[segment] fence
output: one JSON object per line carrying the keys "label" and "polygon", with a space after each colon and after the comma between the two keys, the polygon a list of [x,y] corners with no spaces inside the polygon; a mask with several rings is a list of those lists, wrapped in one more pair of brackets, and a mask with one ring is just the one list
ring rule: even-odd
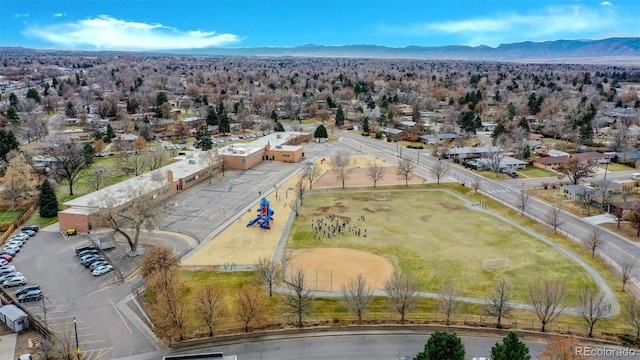
{"label": "fence", "polygon": [[33,213],[37,207],[37,203],[33,203],[21,217],[14,221],[5,232],[0,235],[0,243],[3,243],[12,235],[13,231],[22,225]]}
{"label": "fence", "polygon": [[309,290],[314,291],[333,291],[333,269],[312,269],[294,268],[293,265],[289,265],[286,273],[286,277],[289,281],[293,281],[293,279],[297,271],[304,271],[305,285],[309,287],[308,291]]}

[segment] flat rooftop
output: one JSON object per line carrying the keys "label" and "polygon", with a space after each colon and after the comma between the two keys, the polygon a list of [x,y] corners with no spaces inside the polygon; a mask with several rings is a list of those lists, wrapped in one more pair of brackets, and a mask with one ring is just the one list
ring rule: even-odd
{"label": "flat rooftop", "polygon": [[168,185],[167,171],[172,171],[174,181],[188,176],[201,170],[206,168],[207,164],[199,159],[199,155],[200,151],[192,151],[184,155],[173,158],[174,162],[159,169],[132,178],[72,200],[65,202],[64,205],[72,207],[94,207],[104,199],[108,198],[113,202],[112,206],[116,207],[132,200],[129,195],[132,193],[131,189],[138,188],[144,185],[146,192],[144,193],[149,193],[162,187]]}

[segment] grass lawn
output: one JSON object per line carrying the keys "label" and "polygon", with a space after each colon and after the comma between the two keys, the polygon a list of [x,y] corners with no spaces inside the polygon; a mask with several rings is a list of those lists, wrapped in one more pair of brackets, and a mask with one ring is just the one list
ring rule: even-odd
{"label": "grass lawn", "polygon": [[541,169],[533,166],[529,166],[526,169],[522,170],[518,170],[516,171],[521,177],[526,178],[553,177],[557,176],[556,175],[555,173],[547,170]]}
{"label": "grass lawn", "polygon": [[599,167],[604,170],[605,169],[608,171],[616,172],[619,171],[626,171],[635,170],[635,168],[630,166],[625,165],[616,163],[609,163],[607,167],[607,164],[600,164]]}
{"label": "grass lawn", "polygon": [[12,223],[17,219],[25,212],[24,210],[16,209],[15,211],[7,210],[0,210],[0,223],[4,224],[7,223]]}
{"label": "grass lawn", "polygon": [[[484,297],[499,279],[505,279],[513,286],[516,299],[522,302],[530,284],[546,280],[561,280],[568,283],[573,293],[578,287],[592,284],[592,280],[584,270],[556,250],[489,215],[471,210],[465,207],[463,202],[447,193],[438,191],[384,192],[377,193],[354,193],[313,195],[306,198],[299,219],[294,224],[288,244],[288,248],[299,249],[323,247],[344,247],[368,251],[386,257],[401,271],[409,272],[418,278],[424,291],[436,292],[447,279],[454,280],[464,296]],[[313,239],[313,233],[309,225],[312,218],[326,217],[329,213],[342,220],[350,219],[352,223],[368,229],[366,238],[346,233],[335,238]],[[509,268],[493,271],[483,271],[483,260],[509,257]],[[361,215],[365,215],[367,221],[361,222],[356,219]]]}

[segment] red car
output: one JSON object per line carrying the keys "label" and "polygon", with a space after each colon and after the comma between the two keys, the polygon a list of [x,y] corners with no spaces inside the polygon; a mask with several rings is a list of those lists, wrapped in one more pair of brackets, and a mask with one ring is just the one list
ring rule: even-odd
{"label": "red car", "polygon": [[13,256],[6,254],[1,254],[0,257],[2,259],[4,259],[9,262],[12,261],[13,257]]}

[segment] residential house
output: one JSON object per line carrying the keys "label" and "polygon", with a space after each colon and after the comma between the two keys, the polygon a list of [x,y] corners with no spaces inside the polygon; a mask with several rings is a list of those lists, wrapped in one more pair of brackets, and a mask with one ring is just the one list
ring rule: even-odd
{"label": "residential house", "polygon": [[585,161],[599,163],[606,163],[609,161],[609,157],[605,154],[599,152],[591,151],[593,152],[588,152],[578,153],[572,154],[571,157],[580,161]]}
{"label": "residential house", "polygon": [[[527,162],[514,158],[505,156],[500,160],[499,167],[500,171],[508,170],[525,169],[527,165]],[[491,159],[487,158],[478,158],[477,161],[477,166],[478,170],[485,170],[490,168],[490,163]]]}
{"label": "residential house", "polygon": [[458,136],[457,134],[453,133],[440,133],[433,135],[434,134],[423,135],[418,138],[421,143],[428,144],[432,145],[441,142],[446,142],[455,140]]}
{"label": "residential house", "polygon": [[482,147],[455,147],[446,149],[445,153],[449,159],[459,159],[477,158],[486,157],[492,154],[503,152],[501,146],[484,146]]}
{"label": "residential house", "polygon": [[592,199],[598,195],[598,191],[594,188],[582,185],[568,185],[562,187],[563,192],[564,196],[574,201],[583,202],[587,197]]}
{"label": "residential house", "polygon": [[543,169],[548,170],[556,170],[562,167],[567,160],[568,160],[569,156],[543,156],[531,159],[533,166]]}
{"label": "residential house", "polygon": [[407,131],[404,130],[387,127],[383,127],[379,129],[384,135],[393,139],[394,140],[401,140],[407,137],[408,135]]}

